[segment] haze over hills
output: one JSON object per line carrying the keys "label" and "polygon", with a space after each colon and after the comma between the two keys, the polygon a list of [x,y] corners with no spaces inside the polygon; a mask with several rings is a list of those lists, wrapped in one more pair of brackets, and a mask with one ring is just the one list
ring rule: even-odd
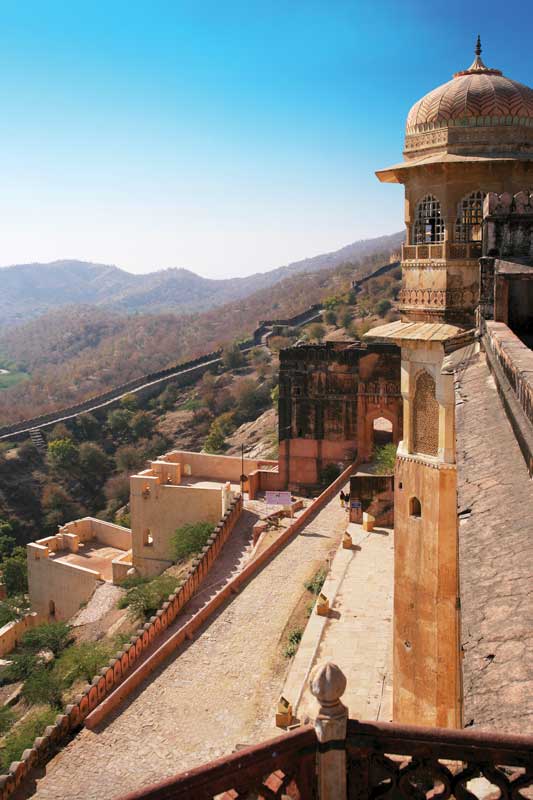
{"label": "haze over hills", "polygon": [[219,280],[204,278],[186,269],[169,268],[146,274],[132,274],[115,266],[72,260],[57,261],[48,264],[34,263],[0,268],[0,326],[22,322],[61,307],[82,304],[125,313],[138,312],[158,313],[168,311],[184,313],[202,311],[240,299],[298,273],[331,269],[347,261],[354,263],[375,254],[393,250],[399,247],[404,237],[403,231],[389,235],[355,242],[336,251],[308,258],[262,273],[256,273],[247,277]]}

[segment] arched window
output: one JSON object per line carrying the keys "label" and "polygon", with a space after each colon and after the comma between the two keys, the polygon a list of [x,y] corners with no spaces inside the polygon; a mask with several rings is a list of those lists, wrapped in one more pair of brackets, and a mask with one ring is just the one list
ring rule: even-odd
{"label": "arched window", "polygon": [[456,242],[462,242],[466,243],[476,241],[481,241],[482,237],[483,204],[486,193],[481,191],[475,191],[462,199],[459,204],[457,220],[455,226],[454,238]]}
{"label": "arched window", "polygon": [[438,455],[439,419],[439,405],[436,399],[436,391],[435,380],[426,370],[422,370],[417,376],[416,381],[413,408],[413,443],[414,451],[421,454]]}
{"label": "arched window", "polygon": [[441,209],[439,201],[433,195],[426,195],[423,199],[418,202],[415,212],[415,220],[413,228],[413,244],[424,244],[439,243],[443,241],[445,228],[444,221],[441,215]]}
{"label": "arched window", "polygon": [[422,509],[420,500],[416,497],[411,497],[409,501],[409,513],[411,517],[420,518],[422,515]]}

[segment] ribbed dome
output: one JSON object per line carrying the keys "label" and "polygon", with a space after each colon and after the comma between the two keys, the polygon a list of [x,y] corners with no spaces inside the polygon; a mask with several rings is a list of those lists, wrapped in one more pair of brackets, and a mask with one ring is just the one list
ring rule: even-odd
{"label": "ribbed dome", "polygon": [[456,73],[452,80],[428,93],[411,108],[407,119],[406,130],[407,136],[436,128],[458,126],[533,126],[533,89],[507,78],[498,70],[487,68],[481,59],[481,46],[478,38],[475,60],[469,69]]}

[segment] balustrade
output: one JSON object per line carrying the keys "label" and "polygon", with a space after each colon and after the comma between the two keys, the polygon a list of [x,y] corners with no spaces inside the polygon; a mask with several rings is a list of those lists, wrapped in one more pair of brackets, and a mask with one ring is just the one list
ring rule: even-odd
{"label": "balustrade", "polygon": [[482,254],[482,245],[481,241],[477,241],[467,243],[447,242],[436,244],[428,244],[402,245],[402,261],[408,261],[441,260],[445,259],[450,260],[474,260],[480,258]]}
{"label": "balustrade", "polygon": [[436,729],[391,723],[346,721],[346,710],[340,701],[346,680],[337,666],[329,662],[318,667],[310,678],[311,689],[318,701],[316,726],[304,726],[257,746],[250,747],[129,795],[121,800],[276,800],[345,800],[370,800],[384,796],[398,800],[449,800],[484,800],[493,796],[506,800],[525,800],[533,794],[533,737],[469,730]]}

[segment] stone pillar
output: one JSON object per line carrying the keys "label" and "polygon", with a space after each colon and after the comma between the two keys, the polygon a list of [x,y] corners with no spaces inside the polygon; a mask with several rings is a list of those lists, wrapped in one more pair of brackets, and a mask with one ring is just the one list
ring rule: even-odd
{"label": "stone pillar", "polygon": [[347,728],[348,710],[340,700],[346,688],[346,677],[337,665],[332,662],[326,662],[315,667],[310,679],[310,690],[317,700],[319,708],[315,723],[315,730],[318,741],[318,774],[319,800],[344,800],[347,795],[346,764],[346,752],[345,747],[326,750],[328,743],[345,741]]}

